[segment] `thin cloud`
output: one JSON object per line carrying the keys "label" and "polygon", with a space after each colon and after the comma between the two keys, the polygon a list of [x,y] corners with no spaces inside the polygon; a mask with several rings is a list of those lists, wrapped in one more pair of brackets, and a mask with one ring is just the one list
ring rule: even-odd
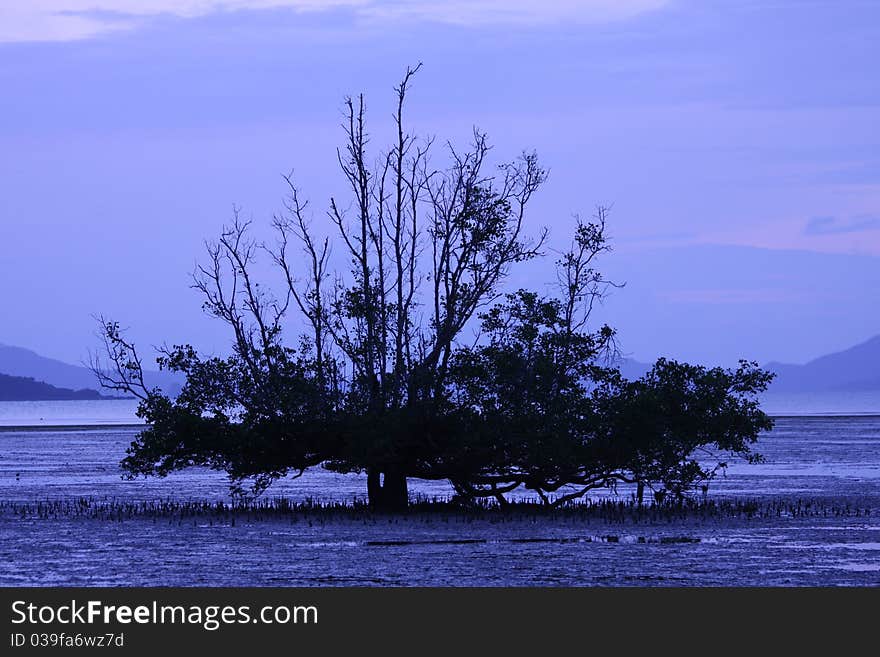
{"label": "thin cloud", "polygon": [[607,22],[630,18],[646,12],[658,9],[668,4],[670,0],[547,0],[543,2],[532,0],[398,0],[389,2],[372,2],[362,10],[361,14],[381,18],[398,19],[409,18],[418,20],[460,24],[541,24],[571,21],[588,23]]}
{"label": "thin cloud", "polygon": [[804,228],[804,234],[810,236],[832,235],[839,234],[854,233],[875,230],[880,230],[880,217],[862,216],[849,219],[841,219],[836,217],[826,216],[814,217],[807,222]]}
{"label": "thin cloud", "polygon": [[162,16],[194,18],[225,12],[251,10],[286,9],[297,13],[330,11],[342,9],[349,10],[355,17],[371,20],[402,20],[467,25],[516,24],[542,24],[568,22],[590,23],[622,20],[666,6],[672,0],[545,0],[539,3],[532,0],[24,0],[3,3],[0,7],[0,42],[67,41],[91,38],[108,32],[135,29],[151,18]]}

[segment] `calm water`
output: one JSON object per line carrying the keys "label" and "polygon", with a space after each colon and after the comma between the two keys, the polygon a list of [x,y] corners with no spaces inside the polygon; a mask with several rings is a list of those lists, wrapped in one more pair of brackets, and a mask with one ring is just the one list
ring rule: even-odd
{"label": "calm water", "polygon": [[[468,518],[453,516],[375,517],[333,520],[301,517],[266,519],[240,517],[236,520],[137,518],[117,522],[71,518],[25,519],[0,511],[0,585],[503,585],[880,585],[880,417],[782,418],[760,444],[768,462],[761,465],[734,464],[713,489],[713,496],[773,499],[822,499],[830,510],[827,515],[754,519],[607,523],[568,518]],[[137,428],[107,426],[90,428],[0,429],[0,502],[90,497],[109,500],[226,499],[226,481],[221,474],[195,470],[158,480],[122,481],[117,464]],[[279,482],[268,494],[349,501],[364,494],[364,479],[318,471],[296,480]],[[434,496],[450,492],[444,484],[414,481],[413,493]],[[836,512],[847,507],[860,512]]]}
{"label": "calm water", "polygon": [[857,392],[835,392],[765,393],[762,397],[762,408],[771,415],[825,416],[834,415],[880,415],[880,391],[859,391]]}
{"label": "calm water", "polygon": [[142,421],[135,416],[138,400],[78,400],[76,401],[32,401],[0,402],[0,427],[21,426],[80,426],[115,425],[141,423]]}
{"label": "calm water", "polygon": [[[142,423],[136,416],[137,400],[85,400],[81,401],[54,401],[0,402],[0,427],[21,426],[109,426]],[[782,394],[768,393],[763,396],[762,403],[766,412],[776,416],[880,415],[880,391],[862,392],[788,393]]]}

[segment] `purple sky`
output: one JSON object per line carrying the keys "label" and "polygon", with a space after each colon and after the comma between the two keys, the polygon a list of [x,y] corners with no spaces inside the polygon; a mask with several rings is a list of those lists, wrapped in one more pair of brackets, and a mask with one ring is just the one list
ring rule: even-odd
{"label": "purple sky", "polygon": [[[485,0],[444,2],[428,0],[36,0],[0,10],[0,340],[75,363],[94,345],[92,313],[117,317],[142,344],[190,341],[208,350],[223,351],[228,340],[220,327],[202,316],[188,277],[207,237],[215,235],[236,203],[265,225],[285,192],[280,175],[293,168],[320,221],[329,195],[343,191],[334,163],[342,97],[364,91],[376,145],[390,129],[391,90],[407,64],[424,61],[411,96],[410,122],[418,132],[462,143],[475,123],[489,133],[500,159],[534,147],[551,170],[551,179],[534,204],[531,225],[550,225],[555,244],[564,243],[575,212],[589,214],[597,203],[614,203],[611,228],[615,247],[604,268],[628,285],[608,301],[601,317],[619,327],[623,350],[644,361],[662,354],[707,363],[729,363],[739,357],[800,362],[880,334],[880,79],[880,5],[870,1],[754,0]],[[533,283],[536,270],[514,282]]]}

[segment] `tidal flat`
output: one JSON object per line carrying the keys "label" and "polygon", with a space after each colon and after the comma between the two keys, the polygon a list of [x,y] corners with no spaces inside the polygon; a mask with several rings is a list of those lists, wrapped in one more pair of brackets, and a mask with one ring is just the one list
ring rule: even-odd
{"label": "tidal flat", "polygon": [[364,478],[317,470],[298,479],[279,481],[256,505],[232,508],[223,474],[196,469],[161,479],[122,480],[117,464],[138,429],[134,427],[0,429],[0,584],[7,586],[175,586],[322,586],[331,585],[436,586],[527,586],[880,585],[880,417],[779,417],[774,430],[762,437],[757,448],[767,457],[764,464],[733,463],[711,488],[708,498],[680,508],[637,507],[628,489],[596,491],[585,507],[549,512],[533,505],[524,493],[510,509],[457,509],[443,502],[451,492],[443,483],[412,481],[411,493],[419,502],[408,514],[376,515],[362,507]]}

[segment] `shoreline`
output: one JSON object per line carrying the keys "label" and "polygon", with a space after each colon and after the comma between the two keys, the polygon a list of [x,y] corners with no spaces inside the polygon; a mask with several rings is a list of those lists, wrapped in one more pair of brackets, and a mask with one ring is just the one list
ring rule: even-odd
{"label": "shoreline", "polygon": [[28,425],[16,424],[4,425],[0,424],[0,433],[9,432],[27,432],[50,431],[56,432],[63,431],[86,431],[102,429],[133,429],[144,428],[148,425],[146,423],[126,422],[107,422],[105,423],[87,423],[65,424],[46,424]]}
{"label": "shoreline", "polygon": [[[55,432],[72,431],[86,431],[104,429],[132,429],[145,428],[148,424],[141,422],[122,421],[118,422],[77,423],[65,424],[0,424],[0,433],[9,432],[22,432],[51,431]],[[798,413],[768,414],[773,420],[806,419],[880,419],[880,411],[873,411],[869,412],[817,413]]]}

